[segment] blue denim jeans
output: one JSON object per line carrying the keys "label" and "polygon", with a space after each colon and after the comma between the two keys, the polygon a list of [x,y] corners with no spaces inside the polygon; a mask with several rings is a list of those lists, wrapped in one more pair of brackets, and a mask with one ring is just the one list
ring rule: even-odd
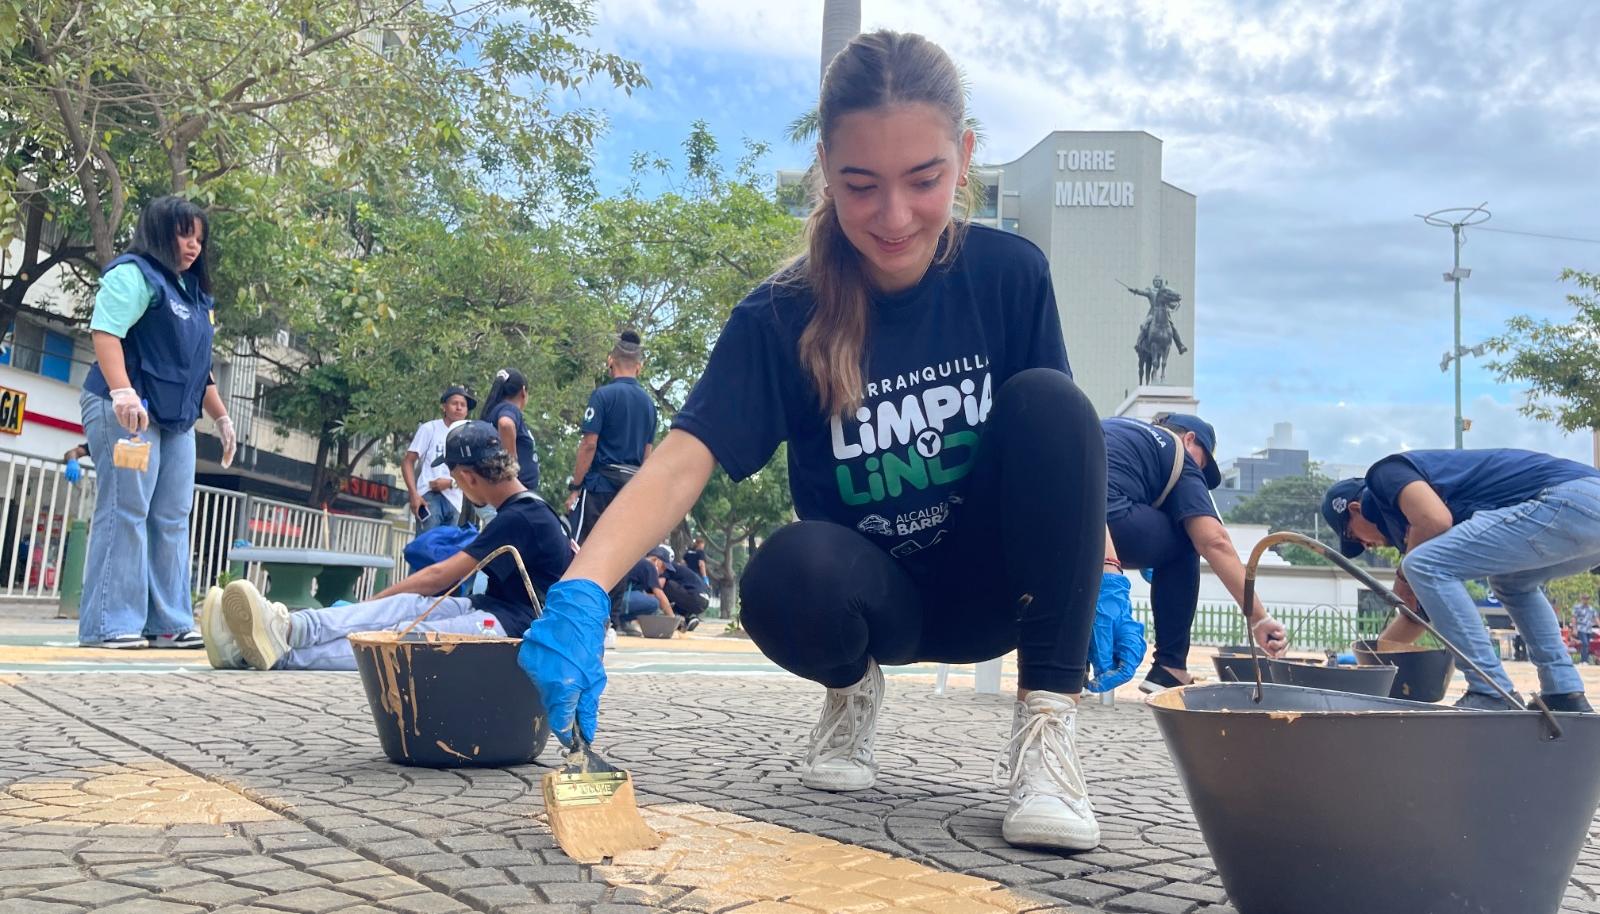
{"label": "blue denim jeans", "polygon": [[454,505],[443,492],[427,491],[421,494],[422,502],[428,507],[429,516],[418,523],[417,532],[420,533],[443,525],[456,526],[460,524],[460,519]]}
{"label": "blue denim jeans", "polygon": [[660,610],[659,601],[653,595],[636,591],[629,591],[623,595],[623,608],[622,617],[625,622],[642,615],[658,614]]}
{"label": "blue denim jeans", "polygon": [[79,624],[79,641],[94,642],[118,635],[176,635],[194,629],[190,575],[189,523],[194,490],[195,443],[192,429],[177,433],[152,426],[142,435],[151,444],[147,471],[116,468],[113,461],[115,442],[127,434],[116,421],[111,400],[86,391],[80,395],[82,421],[97,473],[97,492],[86,561]]}
{"label": "blue denim jeans", "polygon": [[[346,636],[354,632],[400,630],[422,615],[438,598],[413,594],[397,594],[392,596],[348,605],[298,611],[291,615],[290,648],[274,669],[297,670],[356,670],[353,650]],[[493,614],[474,609],[467,598],[447,597],[413,630],[476,634],[491,633],[500,637],[505,634]],[[485,630],[484,621],[493,621],[493,628]]]}
{"label": "blue denim jeans", "polygon": [[[1534,498],[1508,507],[1481,512],[1413,550],[1403,561],[1404,573],[1438,630],[1498,684],[1509,692],[1513,688],[1491,643],[1484,623],[1464,584],[1469,579],[1485,576],[1521,635],[1538,670],[1541,690],[1548,693],[1584,692],[1583,684],[1562,638],[1559,620],[1540,587],[1549,580],[1586,571],[1600,563],[1600,478],[1585,478],[1550,487]],[[1472,672],[1464,671],[1472,691],[1492,693],[1492,686]]]}

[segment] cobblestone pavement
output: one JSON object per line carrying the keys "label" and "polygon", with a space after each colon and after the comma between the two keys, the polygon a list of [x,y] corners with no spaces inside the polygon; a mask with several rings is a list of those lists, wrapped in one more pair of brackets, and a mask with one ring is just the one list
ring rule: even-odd
{"label": "cobblestone pavement", "polygon": [[[800,788],[794,767],[819,706],[820,688],[781,676],[617,675],[608,688],[601,747],[634,773],[650,820],[668,839],[662,848],[591,867],[576,864],[556,849],[543,822],[538,782],[544,767],[447,771],[399,767],[382,758],[359,679],[353,674],[182,672],[161,675],[91,674],[0,677],[0,726],[16,749],[0,755],[0,910],[8,914],[198,914],[327,914],[491,912],[498,914],[643,914],[648,911],[766,914],[836,911],[911,910],[949,914],[1104,911],[1225,914],[1229,907],[1149,713],[1137,705],[1085,706],[1079,741],[1105,837],[1096,852],[1065,856],[1011,848],[998,835],[1003,802],[989,775],[1012,709],[1004,697],[957,691],[937,698],[926,684],[893,681],[879,728],[880,783],[874,790],[839,796]],[[1564,911],[1599,912],[1600,852],[1586,849]]]}

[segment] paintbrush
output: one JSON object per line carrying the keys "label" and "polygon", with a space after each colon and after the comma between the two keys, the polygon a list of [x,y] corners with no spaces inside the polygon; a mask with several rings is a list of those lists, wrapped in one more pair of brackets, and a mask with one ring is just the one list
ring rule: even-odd
{"label": "paintbrush", "polygon": [[581,863],[595,863],[628,850],[656,848],[663,839],[642,820],[629,773],[617,768],[595,752],[574,726],[574,745],[561,768],[543,776],[542,785],[550,827],[558,844],[566,854]]}

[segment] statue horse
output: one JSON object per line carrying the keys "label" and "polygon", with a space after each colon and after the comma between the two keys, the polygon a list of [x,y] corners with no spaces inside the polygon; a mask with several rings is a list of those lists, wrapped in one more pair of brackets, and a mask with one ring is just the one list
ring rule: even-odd
{"label": "statue horse", "polygon": [[1141,330],[1135,349],[1139,359],[1139,376],[1141,385],[1164,382],[1167,360],[1174,337],[1173,328],[1170,319],[1152,315],[1155,319],[1149,320]]}

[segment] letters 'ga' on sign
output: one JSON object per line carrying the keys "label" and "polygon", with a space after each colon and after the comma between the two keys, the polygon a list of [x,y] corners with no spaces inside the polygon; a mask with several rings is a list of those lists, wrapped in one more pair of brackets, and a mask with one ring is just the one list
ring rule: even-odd
{"label": "letters 'ga' on sign", "polygon": [[25,412],[27,396],[25,392],[3,387],[0,387],[0,432],[13,435],[21,435]]}

